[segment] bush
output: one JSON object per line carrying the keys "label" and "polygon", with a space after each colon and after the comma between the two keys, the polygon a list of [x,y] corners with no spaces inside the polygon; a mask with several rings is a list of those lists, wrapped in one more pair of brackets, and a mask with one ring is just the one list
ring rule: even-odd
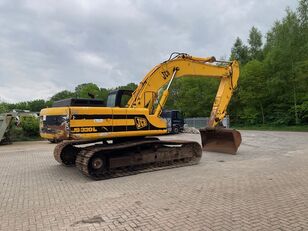
{"label": "bush", "polygon": [[17,127],[14,125],[13,125],[10,130],[9,134],[10,140],[15,141],[21,141],[26,140],[26,137],[24,137],[24,133],[22,128],[21,127]]}
{"label": "bush", "polygon": [[40,136],[39,135],[39,119],[33,116],[24,116],[26,117],[21,117],[20,126],[22,129],[25,136],[34,137]]}

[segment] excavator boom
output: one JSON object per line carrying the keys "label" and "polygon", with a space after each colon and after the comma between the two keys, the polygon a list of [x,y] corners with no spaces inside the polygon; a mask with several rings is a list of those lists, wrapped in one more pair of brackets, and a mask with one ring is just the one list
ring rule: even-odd
{"label": "excavator boom", "polygon": [[220,83],[213,105],[209,121],[205,129],[201,129],[200,131],[203,149],[207,151],[221,152],[235,154],[241,142],[241,134],[237,131],[233,129],[225,129],[221,127],[215,128],[223,119],[225,117],[226,111],[239,77],[239,66],[237,61],[228,62],[224,61],[218,61],[213,57],[203,58],[190,56],[186,54],[176,54],[176,56],[156,66],[149,72],[133,94],[133,95],[128,104],[129,107],[152,107],[153,103],[157,96],[152,94],[147,96],[147,92],[157,92],[163,85],[167,84],[167,88],[164,92],[154,113],[156,117],[159,116],[167,100],[171,83],[175,78],[188,77],[196,77],[215,78],[220,79]]}

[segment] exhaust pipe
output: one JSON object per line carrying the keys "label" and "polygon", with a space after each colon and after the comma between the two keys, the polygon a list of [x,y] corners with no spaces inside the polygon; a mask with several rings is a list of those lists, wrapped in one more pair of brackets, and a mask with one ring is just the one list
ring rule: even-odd
{"label": "exhaust pipe", "polygon": [[201,135],[202,145],[203,150],[208,151],[214,152],[218,152],[232,154],[236,154],[237,150],[240,145],[242,140],[240,132],[234,129],[230,129],[218,127],[219,128],[209,128],[201,129],[199,130]]}

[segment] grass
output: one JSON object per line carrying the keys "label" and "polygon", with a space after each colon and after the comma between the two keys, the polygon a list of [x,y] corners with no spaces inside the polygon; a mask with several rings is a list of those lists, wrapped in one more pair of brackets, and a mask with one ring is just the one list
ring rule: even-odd
{"label": "grass", "polygon": [[283,126],[265,125],[256,125],[246,126],[240,125],[237,125],[233,126],[235,129],[244,130],[252,130],[269,131],[295,131],[304,132],[308,132],[308,125],[288,126]]}

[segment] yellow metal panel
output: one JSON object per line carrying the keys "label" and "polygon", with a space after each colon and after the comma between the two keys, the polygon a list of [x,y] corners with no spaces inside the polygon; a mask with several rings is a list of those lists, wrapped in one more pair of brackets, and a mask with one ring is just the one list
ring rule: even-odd
{"label": "yellow metal panel", "polygon": [[73,138],[82,139],[92,139],[109,138],[124,137],[143,136],[152,136],[166,134],[167,132],[167,130],[143,130],[141,131],[131,131],[115,132],[97,133],[91,133],[75,134],[74,133]]}
{"label": "yellow metal panel", "polygon": [[149,114],[149,110],[146,108],[127,108],[126,111],[127,109],[127,114],[130,115],[136,115],[138,114],[143,115],[147,115]]}
{"label": "yellow metal panel", "polygon": [[167,127],[167,121],[164,119],[160,117],[156,117],[155,115],[150,115],[147,117],[150,122],[153,126],[158,127],[164,129],[168,128]]}
{"label": "yellow metal panel", "polygon": [[69,113],[69,108],[67,107],[57,107],[53,108],[46,108],[41,110],[40,115],[40,116],[47,115],[68,115]]}
{"label": "yellow metal panel", "polygon": [[113,119],[112,124],[113,122],[113,126],[127,126],[127,121],[126,117],[127,113],[127,109],[125,108],[112,108],[112,112],[115,117],[113,118],[116,118],[116,115],[121,115],[125,117],[126,118],[120,119]]}
{"label": "yellow metal panel", "polygon": [[113,119],[115,120],[109,119],[102,119],[102,121],[100,122],[93,120],[71,120],[70,122],[70,126],[72,127],[93,126],[117,126],[134,125],[135,123],[133,119]]}
{"label": "yellow metal panel", "polygon": [[112,123],[113,123],[113,126],[118,126],[122,125],[120,126],[124,126],[127,125],[125,126],[135,125],[135,121],[132,119],[114,119]]}
{"label": "yellow metal panel", "polygon": [[114,107],[116,108],[112,108],[112,113],[116,115],[126,115],[127,113],[127,109],[125,108],[120,108]]}
{"label": "yellow metal panel", "polygon": [[93,126],[112,126],[112,119],[106,119],[96,120],[94,119],[90,120],[86,119],[88,120],[70,120],[70,126],[72,127]]}
{"label": "yellow metal panel", "polygon": [[99,115],[103,114],[108,115],[112,115],[112,108],[108,107],[70,107],[72,116],[73,115],[76,114],[93,115]]}

